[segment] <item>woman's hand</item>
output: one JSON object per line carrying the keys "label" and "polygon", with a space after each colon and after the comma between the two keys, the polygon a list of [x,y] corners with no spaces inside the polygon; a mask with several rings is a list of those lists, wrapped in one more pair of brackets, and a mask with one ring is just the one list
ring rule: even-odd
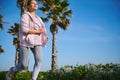
{"label": "woman's hand", "polygon": [[43,28],[41,29],[40,30],[39,28],[38,33],[45,33],[45,29]]}

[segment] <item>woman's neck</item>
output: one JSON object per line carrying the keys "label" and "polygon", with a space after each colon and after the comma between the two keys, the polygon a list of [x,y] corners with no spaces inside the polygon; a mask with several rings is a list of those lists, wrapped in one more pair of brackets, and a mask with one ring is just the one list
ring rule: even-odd
{"label": "woman's neck", "polygon": [[36,12],[34,11],[33,11],[29,13],[33,16],[36,16]]}

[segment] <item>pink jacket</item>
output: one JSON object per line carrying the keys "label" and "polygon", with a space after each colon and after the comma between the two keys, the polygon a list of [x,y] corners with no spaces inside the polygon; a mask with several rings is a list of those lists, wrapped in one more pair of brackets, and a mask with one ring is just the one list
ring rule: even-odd
{"label": "pink jacket", "polygon": [[[32,16],[29,12],[27,12],[23,14],[21,18],[20,25],[19,35],[20,39],[20,45],[23,46],[29,47],[33,47],[38,45],[45,46],[48,39],[48,38],[46,34],[46,29],[44,24],[40,17],[36,16],[37,18],[37,19],[33,17]],[[39,34],[27,34],[29,30],[29,29],[33,29],[37,30],[42,28],[45,28],[45,33],[42,33],[38,35]]]}

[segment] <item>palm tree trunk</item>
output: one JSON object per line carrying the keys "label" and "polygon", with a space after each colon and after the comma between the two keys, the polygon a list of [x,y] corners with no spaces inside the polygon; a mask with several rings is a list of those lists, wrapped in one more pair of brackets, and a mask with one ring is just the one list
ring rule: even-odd
{"label": "palm tree trunk", "polygon": [[19,48],[16,48],[16,52],[15,61],[15,65],[17,65],[20,61],[20,53]]}
{"label": "palm tree trunk", "polygon": [[52,37],[53,35],[52,46],[52,66],[51,66],[53,71],[57,69],[57,56],[56,43],[56,31],[54,31]]}

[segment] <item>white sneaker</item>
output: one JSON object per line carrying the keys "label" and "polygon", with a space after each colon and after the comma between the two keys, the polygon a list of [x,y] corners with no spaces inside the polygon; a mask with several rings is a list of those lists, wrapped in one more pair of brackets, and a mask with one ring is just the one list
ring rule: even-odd
{"label": "white sneaker", "polygon": [[13,74],[14,76],[15,71],[13,71],[13,67],[12,66],[6,75],[6,80],[12,80]]}

